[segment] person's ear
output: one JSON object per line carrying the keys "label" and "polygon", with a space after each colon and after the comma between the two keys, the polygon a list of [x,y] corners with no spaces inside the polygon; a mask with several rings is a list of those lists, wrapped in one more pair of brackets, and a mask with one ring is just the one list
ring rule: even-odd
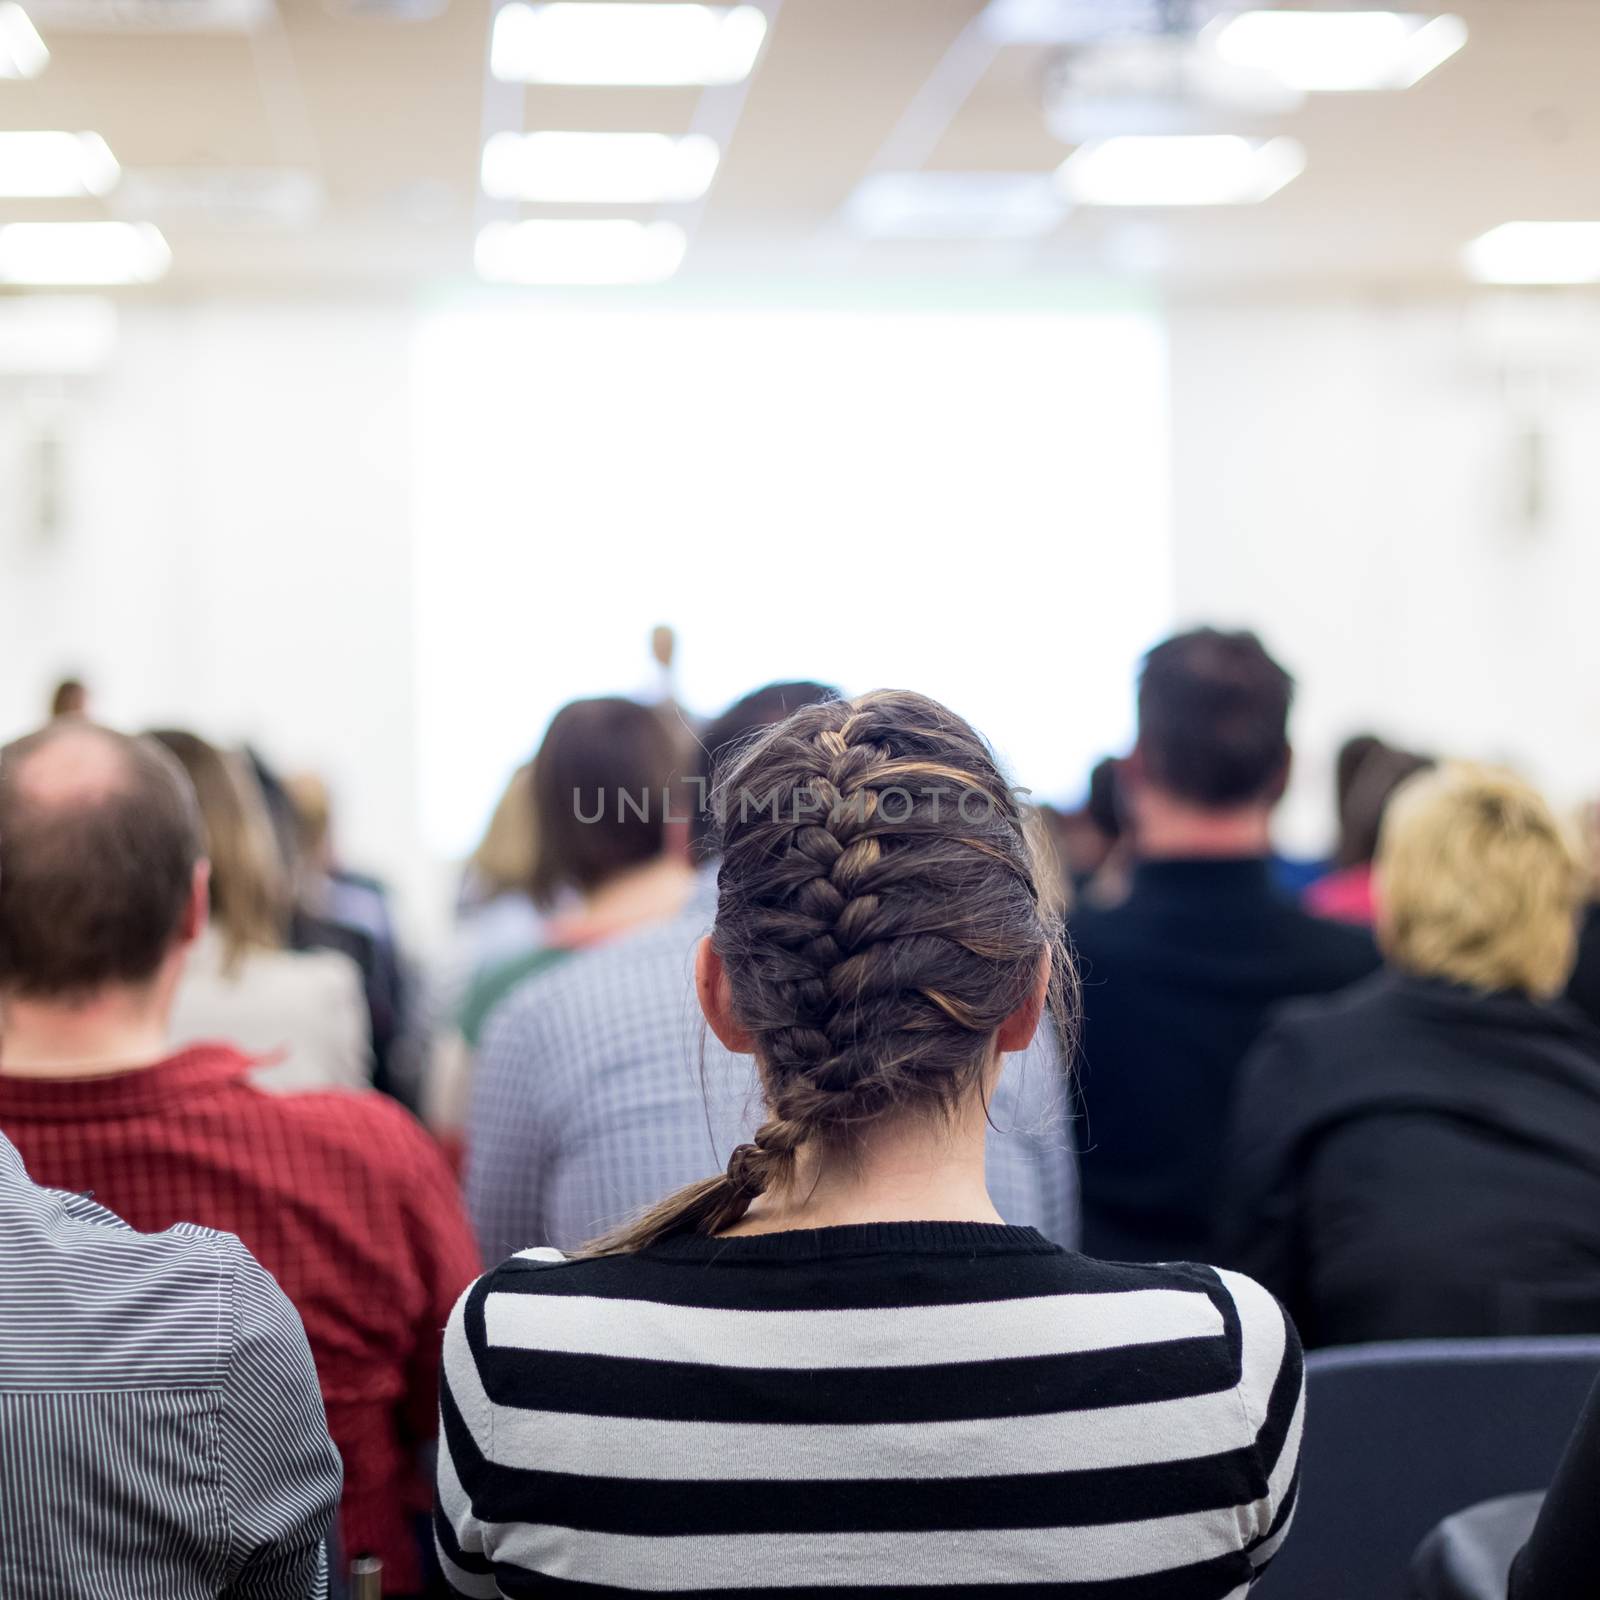
{"label": "person's ear", "polygon": [[1048,998],[1053,966],[1053,951],[1047,946],[1041,959],[1034,987],[1027,999],[1002,1022],[996,1034],[998,1050],[1004,1054],[1024,1050],[1033,1040]]}
{"label": "person's ear", "polygon": [[210,861],[202,857],[194,866],[189,895],[178,930],[178,943],[186,947],[194,943],[204,932],[209,920]]}
{"label": "person's ear", "polygon": [[734,1013],[731,986],[722,962],[709,937],[701,939],[697,951],[695,969],[695,982],[698,1001],[709,1027],[723,1045],[734,1054],[752,1054],[754,1050],[754,1037],[737,1022]]}

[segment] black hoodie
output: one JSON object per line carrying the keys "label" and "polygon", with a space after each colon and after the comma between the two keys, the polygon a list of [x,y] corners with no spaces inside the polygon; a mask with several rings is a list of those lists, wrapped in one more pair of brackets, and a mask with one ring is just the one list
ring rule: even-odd
{"label": "black hoodie", "polygon": [[1600,1333],[1600,1032],[1573,1008],[1505,992],[1485,994],[1448,984],[1383,973],[1334,998],[1285,1008],[1251,1055],[1242,1076],[1229,1158],[1221,1257],[1261,1280],[1286,1302],[1308,1346],[1397,1338]]}

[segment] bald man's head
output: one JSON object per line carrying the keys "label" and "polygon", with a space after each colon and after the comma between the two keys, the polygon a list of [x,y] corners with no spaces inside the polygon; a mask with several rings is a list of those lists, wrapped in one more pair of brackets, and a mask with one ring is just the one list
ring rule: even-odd
{"label": "bald man's head", "polygon": [[203,833],[192,789],[178,764],[158,745],[83,723],[60,723],[0,749],[0,993],[79,1001],[111,985],[136,985],[153,979],[184,929],[193,891],[195,866],[203,854]]}

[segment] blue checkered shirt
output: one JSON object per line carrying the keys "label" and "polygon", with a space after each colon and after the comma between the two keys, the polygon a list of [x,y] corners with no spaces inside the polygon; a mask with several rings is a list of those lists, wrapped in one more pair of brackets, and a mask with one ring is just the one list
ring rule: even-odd
{"label": "blue checkered shirt", "polygon": [[[681,1186],[723,1169],[732,1147],[750,1136],[763,1117],[753,1058],[729,1054],[704,1027],[692,986],[695,945],[715,916],[715,875],[704,871],[688,907],[672,921],[601,948],[578,954],[525,982],[491,1016],[475,1065],[469,1126],[468,1205],[485,1258],[492,1262],[529,1245],[572,1249]],[[1052,1030],[1043,1026],[1029,1050],[1007,1057],[990,1113],[986,1180],[994,1203],[1008,1223],[1033,1227],[1070,1249],[1078,1238],[1078,1202],[1065,1072]]]}

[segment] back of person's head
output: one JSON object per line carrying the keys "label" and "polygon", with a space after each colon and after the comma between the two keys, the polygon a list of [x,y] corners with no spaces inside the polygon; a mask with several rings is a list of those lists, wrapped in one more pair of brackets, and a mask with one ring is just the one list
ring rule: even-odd
{"label": "back of person's head", "polygon": [[638,1249],[677,1231],[716,1233],[736,1223],[756,1196],[789,1190],[802,1147],[825,1163],[851,1161],[884,1125],[906,1116],[953,1116],[988,1086],[1000,1029],[1037,999],[1048,962],[1063,1012],[1076,986],[1043,890],[1035,830],[978,733],[944,706],[912,692],[882,692],[806,705],[752,744],[718,785],[719,898],[712,943],[728,986],[732,1015],[758,1060],[767,1113],[752,1142],[736,1149],[725,1173],[673,1195],[636,1223],[590,1247],[599,1253]]}
{"label": "back of person's head", "polygon": [[535,850],[529,888],[536,903],[548,907],[565,888],[589,893],[625,870],[660,857],[666,847],[668,798],[679,767],[679,748],[667,721],[654,709],[620,696],[572,701],[553,718],[530,768]]}
{"label": "back of person's head", "polygon": [[1339,843],[1335,859],[1339,867],[1348,868],[1369,864],[1376,854],[1383,817],[1393,796],[1408,779],[1436,765],[1431,757],[1391,746],[1380,740],[1372,740],[1351,773],[1341,798]]}
{"label": "back of person's head", "polygon": [[1098,761],[1091,770],[1083,809],[1083,813],[1108,842],[1116,842],[1124,831],[1117,775],[1119,763],[1115,758],[1107,757]]}
{"label": "back of person's head", "polygon": [[1385,740],[1372,733],[1359,733],[1346,738],[1338,749],[1335,760],[1335,790],[1336,812],[1342,829],[1357,773],[1369,754],[1377,749],[1386,748]]}
{"label": "back of person's head", "polygon": [[88,686],[78,677],[66,677],[58,683],[51,696],[49,714],[52,719],[71,717],[86,717],[88,710]]}
{"label": "back of person's head", "polygon": [[1577,861],[1552,809],[1532,786],[1507,771],[1469,764],[1450,764],[1409,779],[1392,798],[1382,825],[1378,858],[1378,936],[1388,959],[1402,970],[1484,991],[1513,990],[1544,998],[1557,994],[1567,982],[1574,956],[1582,880]]}
{"label": "back of person's head", "polygon": [[195,796],[181,769],[160,746],[84,723],[55,725],[0,749],[0,993],[77,1004],[112,986],[140,986],[153,980],[182,932],[193,896],[195,869],[203,854],[203,837]]}
{"label": "back of person's head", "polygon": [[721,769],[740,754],[744,747],[763,730],[779,722],[801,707],[841,697],[837,688],[808,680],[773,682],[746,695],[727,708],[704,729],[699,741],[690,829],[690,846],[696,860],[708,859],[713,831],[713,814],[709,802]]}
{"label": "back of person's head", "polygon": [[478,880],[478,888],[485,897],[512,892],[528,893],[536,855],[531,762],[517,768],[502,793],[483,835],[467,863]]}
{"label": "back of person's head", "polygon": [[1287,781],[1289,754],[1287,726],[1294,685],[1288,673],[1272,658],[1254,633],[1202,628],[1170,638],[1152,649],[1144,659],[1138,690],[1138,748],[1141,780],[1186,804],[1211,812],[1277,802]]}
{"label": "back of person's head", "polygon": [[211,866],[210,897],[212,920],[222,938],[225,964],[233,969],[251,949],[282,949],[287,939],[292,906],[291,887],[265,800],[249,763],[241,757],[220,750],[191,732],[159,729],[150,735],[174,756],[187,774],[198,799]]}
{"label": "back of person's head", "polygon": [[321,869],[330,862],[332,853],[332,797],[326,782],[318,773],[307,771],[289,774],[283,781],[284,792],[291,805],[295,830],[297,859],[309,869]]}

